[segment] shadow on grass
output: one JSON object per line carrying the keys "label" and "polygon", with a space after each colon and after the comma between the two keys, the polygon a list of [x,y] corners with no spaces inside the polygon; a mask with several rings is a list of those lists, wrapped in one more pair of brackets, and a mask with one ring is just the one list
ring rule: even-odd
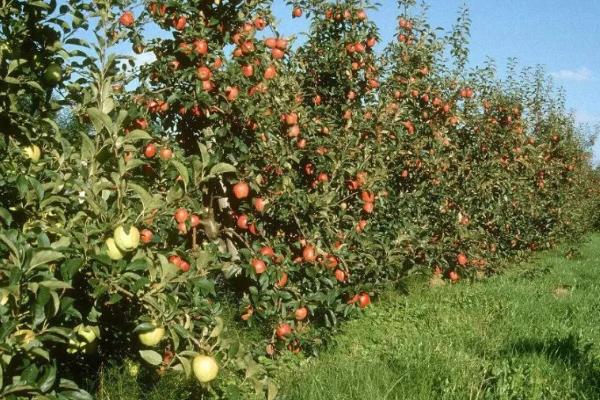
{"label": "shadow on grass", "polygon": [[578,338],[572,335],[566,337],[542,340],[532,339],[524,339],[513,342],[502,354],[507,358],[511,358],[530,355],[541,355],[551,362],[561,364],[566,367],[575,379],[577,383],[579,392],[585,395],[585,399],[600,399],[600,365],[597,358],[594,354],[593,343],[582,343]]}

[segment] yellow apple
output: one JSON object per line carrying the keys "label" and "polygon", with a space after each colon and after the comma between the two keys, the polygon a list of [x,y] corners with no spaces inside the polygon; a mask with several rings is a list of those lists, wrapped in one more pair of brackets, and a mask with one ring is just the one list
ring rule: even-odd
{"label": "yellow apple", "polygon": [[165,330],[164,327],[155,327],[154,329],[149,331],[143,332],[138,335],[140,342],[144,345],[150,347],[157,345],[163,338],[165,334]]}
{"label": "yellow apple", "polygon": [[36,337],[35,333],[32,330],[28,329],[24,329],[20,330],[17,330],[14,334],[14,335],[23,345],[27,345],[32,342],[35,338]]}
{"label": "yellow apple", "polygon": [[217,377],[219,371],[219,367],[215,359],[212,357],[204,355],[197,355],[193,360],[192,365],[194,374],[200,383],[205,383],[209,382],[213,380]]}
{"label": "yellow apple", "polygon": [[24,152],[26,156],[34,162],[40,161],[39,160],[41,156],[41,151],[39,147],[34,144],[32,145],[24,148]]}
{"label": "yellow apple", "polygon": [[114,231],[113,237],[115,242],[119,249],[126,251],[131,251],[138,247],[140,240],[140,234],[138,229],[132,226],[130,227],[129,232],[125,232],[124,226],[118,226]]}
{"label": "yellow apple", "polygon": [[113,260],[119,260],[123,258],[123,254],[117,246],[114,239],[109,237],[106,241],[106,245],[108,250],[107,255]]}

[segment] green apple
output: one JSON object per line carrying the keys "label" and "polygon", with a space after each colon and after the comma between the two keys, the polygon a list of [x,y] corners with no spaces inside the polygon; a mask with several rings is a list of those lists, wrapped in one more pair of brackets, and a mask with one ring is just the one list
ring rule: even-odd
{"label": "green apple", "polygon": [[138,338],[143,345],[150,347],[157,345],[163,338],[165,334],[165,330],[164,327],[155,327],[154,329],[138,334]]}
{"label": "green apple", "polygon": [[194,374],[200,383],[205,383],[209,382],[213,380],[217,377],[219,371],[219,367],[215,359],[212,357],[204,355],[198,355],[193,359],[192,366]]}
{"label": "green apple", "polygon": [[131,251],[139,246],[140,238],[140,234],[138,229],[133,226],[130,227],[129,232],[125,232],[124,226],[118,226],[114,231],[113,237],[116,244],[118,248],[124,251]]}
{"label": "green apple", "polygon": [[109,238],[105,241],[108,250],[107,252],[109,257],[113,260],[119,260],[123,258],[123,254],[116,244],[114,239],[113,238]]}
{"label": "green apple", "polygon": [[24,150],[25,155],[34,162],[40,161],[39,160],[41,156],[41,151],[38,145],[33,144],[33,145],[25,147]]}
{"label": "green apple", "polygon": [[59,65],[55,63],[51,63],[46,69],[44,73],[44,81],[51,85],[55,85],[57,84],[62,80],[63,76],[62,69]]}

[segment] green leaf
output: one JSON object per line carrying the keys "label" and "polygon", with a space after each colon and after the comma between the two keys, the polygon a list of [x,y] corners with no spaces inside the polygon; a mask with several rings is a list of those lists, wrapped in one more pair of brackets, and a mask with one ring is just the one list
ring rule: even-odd
{"label": "green leaf", "polygon": [[214,338],[220,336],[220,335],[222,332],[224,327],[224,323],[223,319],[219,317],[215,317],[216,325],[214,329],[212,331],[210,335],[210,337]]}
{"label": "green leaf", "polygon": [[56,368],[54,365],[47,369],[42,377],[39,381],[38,384],[42,392],[45,393],[47,392],[53,387],[56,380]]}
{"label": "green leaf", "polygon": [[29,269],[33,269],[39,266],[53,262],[58,260],[64,258],[63,254],[57,251],[49,250],[42,250],[35,253],[32,257],[29,263]]}
{"label": "green leaf", "polygon": [[218,163],[212,167],[209,174],[213,176],[226,173],[231,173],[236,171],[236,169],[233,165],[226,163]]}
{"label": "green leaf", "polygon": [[39,285],[51,289],[68,289],[72,288],[71,285],[65,282],[57,280],[47,280],[45,281],[39,282]]}
{"label": "green leaf", "polygon": [[146,131],[137,129],[131,132],[130,132],[126,135],[124,139],[124,143],[132,143],[143,140],[151,140],[152,138]]}
{"label": "green leaf", "polygon": [[38,82],[33,81],[29,81],[25,84],[43,93],[45,93],[45,91]]}
{"label": "green leaf", "polygon": [[95,145],[86,133],[81,133],[82,142],[81,145],[81,157],[83,161],[92,162],[95,157],[96,149]]}
{"label": "green leaf", "polygon": [[12,223],[13,219],[12,220],[12,215],[6,208],[0,207],[0,218],[1,218],[5,221],[6,225],[10,225]]}
{"label": "green leaf", "polygon": [[97,133],[99,133],[105,128],[109,133],[114,134],[113,124],[110,118],[107,114],[96,108],[92,107],[92,108],[87,109],[87,112]]}
{"label": "green leaf", "polygon": [[162,362],[162,356],[157,352],[153,350],[140,350],[139,353],[142,358],[143,359],[147,362],[152,365],[159,366]]}
{"label": "green leaf", "polygon": [[203,144],[202,143],[198,143],[199,148],[203,165],[206,168],[210,162],[210,159],[207,147]]}
{"label": "green leaf", "polygon": [[51,119],[49,118],[44,118],[41,120],[51,126],[56,133],[60,133],[60,129],[57,123]]}
{"label": "green leaf", "polygon": [[176,355],[177,358],[180,362],[183,368],[185,374],[187,378],[191,377],[192,370],[191,366],[191,362],[187,358]]}
{"label": "green leaf", "polygon": [[68,399],[77,400],[94,400],[94,399],[90,394],[85,391],[81,389],[73,391],[66,391],[61,392],[61,395]]}
{"label": "green leaf", "polygon": [[179,173],[183,181],[184,187],[186,190],[189,183],[189,174],[187,168],[180,162],[175,160],[171,160],[171,164],[175,166]]}
{"label": "green leaf", "polygon": [[153,323],[147,322],[137,325],[133,331],[133,333],[142,332],[146,332],[151,331],[156,327]]}
{"label": "green leaf", "polygon": [[160,200],[153,197],[141,186],[131,182],[128,182],[127,187],[136,193],[139,197],[142,203],[143,207],[147,210],[151,210],[155,208],[159,208],[162,203]]}

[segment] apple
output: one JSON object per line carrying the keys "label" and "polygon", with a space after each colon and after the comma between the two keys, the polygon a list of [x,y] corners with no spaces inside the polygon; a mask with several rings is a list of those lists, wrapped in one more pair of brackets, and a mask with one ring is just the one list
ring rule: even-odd
{"label": "apple", "polygon": [[197,227],[201,222],[201,218],[196,214],[192,214],[190,218],[190,225],[193,227]]}
{"label": "apple", "polygon": [[191,267],[191,266],[187,261],[183,260],[182,260],[179,266],[180,269],[184,272],[188,272]]}
{"label": "apple", "polygon": [[135,21],[133,13],[130,11],[126,11],[120,16],[119,21],[120,24],[126,27],[132,27]]}
{"label": "apple", "polygon": [[288,279],[288,275],[286,272],[282,272],[281,277],[277,282],[276,285],[278,288],[282,288],[286,286]]}
{"label": "apple", "polygon": [[359,307],[362,309],[366,308],[371,302],[370,297],[368,294],[363,292],[364,293],[360,293],[358,299]]}
{"label": "apple", "polygon": [[467,265],[468,261],[468,259],[466,255],[462,253],[459,253],[457,257],[457,263],[461,266],[463,266]]}
{"label": "apple", "polygon": [[277,60],[280,60],[284,58],[285,56],[285,52],[277,48],[273,48],[271,51],[272,57]]}
{"label": "apple", "polygon": [[139,246],[140,238],[140,233],[138,229],[133,226],[130,227],[129,232],[125,232],[124,226],[118,226],[114,231],[113,237],[114,241],[118,248],[124,251],[131,251]]}
{"label": "apple", "polygon": [[152,347],[158,344],[163,338],[165,334],[165,330],[164,327],[155,327],[149,331],[143,332],[138,334],[139,341],[145,346]]}
{"label": "apple", "polygon": [[212,73],[210,69],[208,67],[204,66],[199,66],[201,67],[198,67],[196,72],[199,79],[203,81],[207,81],[212,77]]}
{"label": "apple", "polygon": [[24,152],[27,157],[34,162],[40,161],[39,160],[41,156],[41,152],[40,147],[34,144],[32,145],[24,148]]}
{"label": "apple", "polygon": [[187,19],[185,16],[181,16],[177,18],[174,18],[173,22],[173,26],[175,29],[180,31],[184,29],[187,24]]}
{"label": "apple", "polygon": [[62,69],[59,65],[55,63],[51,63],[46,69],[44,73],[44,81],[51,85],[55,85],[59,83],[62,79],[63,78]]}
{"label": "apple", "polygon": [[172,150],[168,148],[164,147],[160,149],[159,156],[162,160],[167,161],[171,159],[172,157]]}
{"label": "apple", "polygon": [[302,256],[305,262],[312,263],[316,260],[316,255],[314,246],[310,245],[308,245],[304,247],[302,252]]}
{"label": "apple", "polygon": [[251,266],[252,266],[256,274],[259,275],[265,272],[267,268],[265,263],[263,260],[259,259],[253,259],[251,262]]}
{"label": "apple", "polygon": [[236,100],[239,94],[239,89],[236,87],[232,87],[230,86],[225,89],[225,93],[226,99],[230,102],[232,102]]}
{"label": "apple", "polygon": [[273,37],[270,37],[265,39],[265,44],[267,48],[273,49],[277,47],[277,39]]}
{"label": "apple", "polygon": [[455,283],[460,279],[458,273],[455,271],[450,271],[448,275],[448,276],[452,282],[453,283]]}
{"label": "apple", "polygon": [[286,337],[291,335],[292,331],[292,327],[287,323],[283,323],[278,326],[276,330],[276,334],[279,339],[282,339]]}
{"label": "apple", "polygon": [[330,254],[326,256],[324,261],[325,267],[329,269],[334,269],[338,264],[338,258],[333,255]]}
{"label": "apple", "polygon": [[263,212],[266,205],[266,201],[262,198],[260,197],[258,197],[254,199],[254,207],[257,212],[261,213]]}
{"label": "apple", "polygon": [[246,230],[248,229],[248,218],[246,215],[242,214],[237,219],[237,225],[239,229]]}
{"label": "apple", "polygon": [[207,41],[202,39],[199,39],[194,41],[193,46],[196,53],[200,55],[206,55],[208,52],[208,45]]}
{"label": "apple", "polygon": [[217,377],[219,371],[219,367],[215,359],[212,357],[204,355],[198,355],[193,359],[192,364],[192,368],[195,375],[199,382],[204,383],[209,382],[213,380]]}
{"label": "apple", "polygon": [[261,255],[269,257],[274,257],[275,255],[273,248],[268,246],[263,246],[259,251]]}
{"label": "apple", "polygon": [[298,123],[298,114],[295,112],[294,112],[284,115],[286,124],[289,126],[297,125]]}
{"label": "apple", "polygon": [[176,210],[174,214],[174,217],[178,224],[179,223],[183,223],[188,219],[189,215],[188,211],[184,208],[180,208]]}
{"label": "apple", "polygon": [[157,150],[156,145],[153,143],[148,143],[144,149],[144,153],[145,157],[149,158],[153,158],[156,154]]}
{"label": "apple", "polygon": [[274,79],[277,74],[277,68],[276,70],[275,66],[270,66],[268,67],[267,67],[264,73],[264,77],[267,81],[268,80]]}
{"label": "apple", "polygon": [[247,183],[243,181],[240,181],[233,186],[233,193],[236,199],[240,200],[245,198],[248,197],[250,189]]}
{"label": "apple", "polygon": [[241,66],[241,70],[243,75],[248,78],[253,76],[254,72],[254,68],[253,65],[249,64]]}
{"label": "apple", "polygon": [[107,253],[109,257],[113,260],[119,260],[123,258],[123,254],[119,249],[116,244],[114,239],[113,238],[109,238],[105,241],[108,250]]}
{"label": "apple", "polygon": [[305,307],[300,307],[302,308],[298,308],[295,312],[295,316],[296,320],[301,321],[305,319],[307,317],[308,313],[308,309]]}
{"label": "apple", "polygon": [[337,281],[342,282],[342,283],[346,281],[346,274],[343,270],[337,269],[335,271],[335,277]]}
{"label": "apple", "polygon": [[140,233],[140,238],[142,242],[142,243],[147,244],[151,242],[153,238],[153,233],[151,230],[147,229],[143,229]]}
{"label": "apple", "polygon": [[168,261],[172,264],[178,267],[180,267],[183,260],[182,260],[180,256],[176,255],[171,255],[170,257],[169,255]]}

